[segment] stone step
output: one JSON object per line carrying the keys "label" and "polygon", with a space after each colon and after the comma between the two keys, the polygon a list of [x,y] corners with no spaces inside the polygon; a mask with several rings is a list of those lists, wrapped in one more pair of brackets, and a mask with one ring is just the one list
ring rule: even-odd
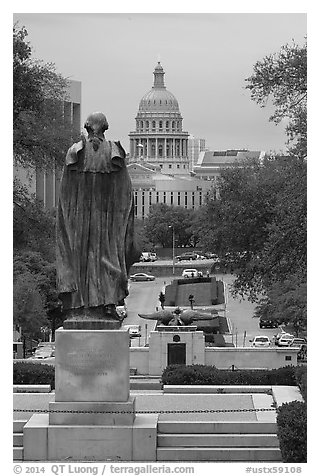
{"label": "stone step", "polygon": [[221,434],[258,434],[277,434],[277,424],[274,422],[257,422],[259,421],[247,422],[231,421],[227,422],[207,421],[158,421],[158,433],[181,434],[201,434],[206,433],[214,434],[212,433]]}
{"label": "stone step", "polygon": [[158,434],[157,443],[157,447],[253,447],[272,447],[279,448],[279,442],[276,434]]}
{"label": "stone step", "polygon": [[14,447],[13,450],[13,461],[23,461],[23,454],[24,450],[23,447]]}
{"label": "stone step", "polygon": [[13,446],[16,447],[22,447],[23,445],[23,433],[14,433],[13,436]]}
{"label": "stone step", "polygon": [[133,390],[161,390],[162,386],[162,384],[158,381],[160,380],[130,380],[130,389]]}
{"label": "stone step", "polygon": [[227,447],[208,447],[204,448],[194,447],[179,448],[175,447],[166,447],[162,448],[157,448],[157,461],[192,461],[196,462],[201,461],[206,461],[237,462],[244,461],[249,462],[254,461],[265,462],[269,461],[278,462],[282,461],[280,449],[276,448],[245,448],[241,447],[237,448]]}
{"label": "stone step", "polygon": [[28,420],[27,419],[25,420],[13,420],[13,433],[19,433],[23,432],[23,428],[25,424],[26,424]]}

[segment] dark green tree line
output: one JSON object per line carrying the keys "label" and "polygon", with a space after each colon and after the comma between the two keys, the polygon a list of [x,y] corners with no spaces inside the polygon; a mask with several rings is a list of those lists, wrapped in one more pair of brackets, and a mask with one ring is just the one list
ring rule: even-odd
{"label": "dark green tree line", "polygon": [[301,158],[306,157],[307,153],[307,42],[300,46],[293,42],[282,46],[278,53],[270,54],[254,65],[254,71],[252,75],[246,79],[247,84],[246,88],[250,90],[252,99],[263,108],[270,99],[275,109],[269,120],[277,124],[284,119],[288,119],[288,124],[286,128],[290,153]]}

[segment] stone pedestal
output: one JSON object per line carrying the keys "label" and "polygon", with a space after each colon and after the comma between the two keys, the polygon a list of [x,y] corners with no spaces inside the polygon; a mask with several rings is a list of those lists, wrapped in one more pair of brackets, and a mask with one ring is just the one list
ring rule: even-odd
{"label": "stone pedestal", "polygon": [[129,397],[129,336],[127,331],[121,330],[70,330],[58,329],[56,333],[56,371],[55,380],[56,402],[126,402]]}
{"label": "stone pedestal", "polygon": [[[84,460],[99,461],[134,461],[140,458],[146,448],[145,461],[153,461],[156,453],[156,432],[157,420],[151,415],[135,418],[135,398],[130,396],[129,357],[129,333],[123,330],[86,330],[60,329],[56,332],[56,375],[55,401],[49,404],[49,418],[35,414],[24,428],[25,461],[60,461],[64,460],[75,461]],[[41,450],[38,444],[42,441]]]}

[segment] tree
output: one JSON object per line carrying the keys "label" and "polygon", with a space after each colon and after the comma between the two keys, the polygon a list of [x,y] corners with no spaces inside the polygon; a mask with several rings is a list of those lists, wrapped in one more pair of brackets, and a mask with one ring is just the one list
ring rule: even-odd
{"label": "tree", "polygon": [[152,251],[154,247],[154,246],[147,237],[146,234],[145,229],[145,225],[143,220],[135,218],[134,223],[134,229],[135,233],[136,249],[139,254],[138,260],[143,251]]}
{"label": "tree", "polygon": [[254,66],[254,74],[245,80],[248,82],[246,88],[250,90],[252,99],[263,108],[271,97],[275,109],[269,120],[278,123],[286,117],[289,121],[286,130],[288,137],[288,144],[291,144],[290,151],[293,155],[303,158],[307,156],[307,42],[302,47],[294,43],[282,46],[279,52],[265,57],[262,61],[258,61]]}
{"label": "tree", "polygon": [[19,180],[15,178],[13,188],[13,242],[14,252],[16,253],[22,250],[27,250],[39,252],[49,261],[54,261],[55,257],[55,210],[48,210],[44,209],[43,204],[35,195],[30,195],[28,190]]}
{"label": "tree", "polygon": [[282,324],[290,323],[297,337],[301,331],[306,329],[307,325],[307,282],[305,273],[298,273],[289,276],[284,281],[275,283],[269,287],[267,296],[260,300],[259,304],[256,308],[255,313],[255,317],[266,317],[270,318],[271,315],[278,323]]}
{"label": "tree", "polygon": [[38,285],[35,278],[32,273],[26,272],[15,277],[13,288],[13,292],[15,297],[13,304],[13,323],[21,328],[22,332],[22,339],[24,346],[24,357],[25,355],[26,341],[29,340],[41,338],[41,327],[49,325],[46,314],[42,297],[38,289]]}
{"label": "tree", "polygon": [[306,267],[306,163],[294,157],[288,158],[280,157],[278,158],[268,158],[261,164],[248,163],[223,171],[219,181],[219,201],[210,196],[205,206],[201,209],[199,225],[200,246],[213,250],[223,257],[226,265],[235,270],[236,276],[233,290],[241,295],[248,295],[254,302],[275,283],[283,281],[289,275],[300,274]]}
{"label": "tree", "polygon": [[179,206],[171,206],[159,203],[151,206],[150,209],[149,214],[145,221],[145,231],[147,239],[155,245],[159,243],[164,247],[172,247],[172,229],[168,227],[173,225],[175,233],[175,240],[176,246],[187,246],[191,244],[192,232],[190,228],[192,223],[193,211]]}
{"label": "tree", "polygon": [[[16,283],[20,277],[26,275],[32,275],[32,281],[36,287],[41,296],[44,311],[57,307],[59,303],[56,287],[56,270],[54,262],[47,261],[39,252],[25,250],[18,253],[14,256],[13,267],[13,273],[14,283]],[[15,294],[15,300],[18,298]]]}
{"label": "tree", "polygon": [[31,45],[25,40],[28,34],[26,29],[15,24],[13,28],[13,147],[15,164],[25,167],[51,167],[62,162],[66,151],[70,145],[73,131],[71,125],[64,119],[63,102],[66,98],[67,80],[57,73],[53,64],[33,59]]}

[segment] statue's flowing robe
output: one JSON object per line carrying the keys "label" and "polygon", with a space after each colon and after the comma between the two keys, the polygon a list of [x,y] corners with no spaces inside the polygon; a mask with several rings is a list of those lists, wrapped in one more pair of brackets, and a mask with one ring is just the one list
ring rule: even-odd
{"label": "statue's flowing robe", "polygon": [[133,252],[133,222],[134,216],[132,187],[125,161],[125,152],[119,142],[101,141],[99,149],[94,151],[91,141],[84,139],[69,149],[61,180],[60,191],[57,213],[57,287],[65,308],[93,307],[111,304],[116,305],[128,295],[127,283],[129,269],[132,263],[131,259]]}

